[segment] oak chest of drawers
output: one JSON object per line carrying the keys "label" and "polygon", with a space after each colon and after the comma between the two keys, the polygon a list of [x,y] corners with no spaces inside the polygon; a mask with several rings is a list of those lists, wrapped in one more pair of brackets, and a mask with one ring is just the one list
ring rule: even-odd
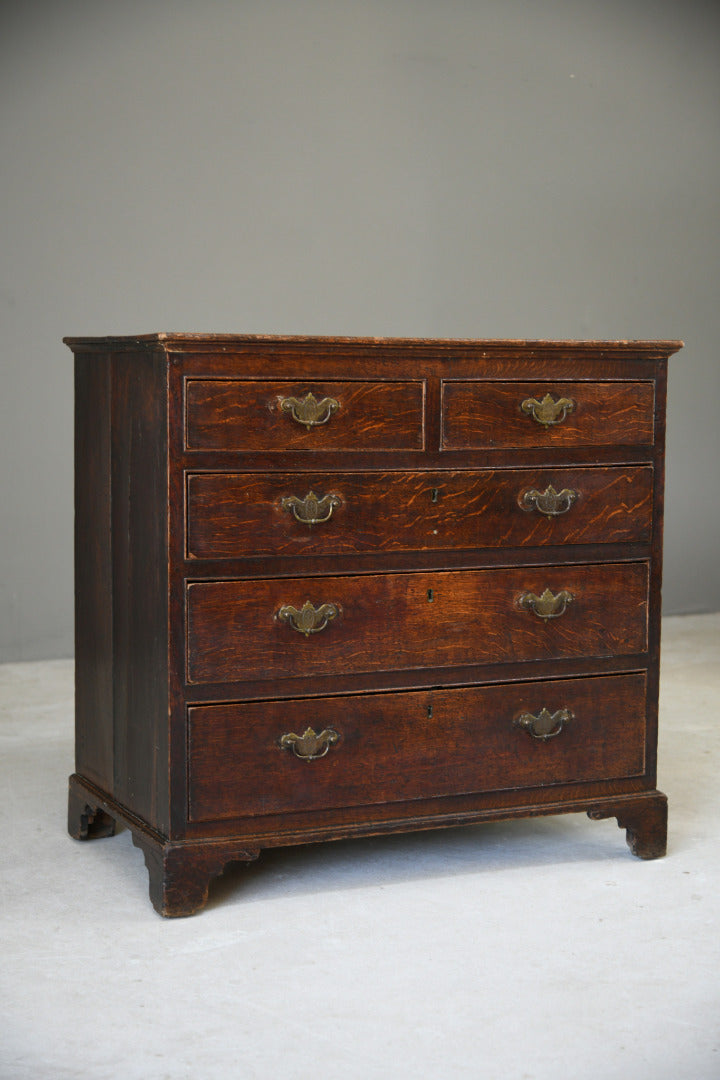
{"label": "oak chest of drawers", "polygon": [[263,848],[528,815],[586,811],[592,818],[616,816],[636,854],[651,859],[666,850],[666,798],[656,790],[656,765],[666,364],[681,342],[538,342],[329,339],[157,334],[139,337],[66,339],[76,357],[76,772],[70,779],[69,830],[78,839],[110,834],[121,821],[146,856],[152,902],[165,915],[189,915],[205,903],[209,881],[231,861],[254,859]]}

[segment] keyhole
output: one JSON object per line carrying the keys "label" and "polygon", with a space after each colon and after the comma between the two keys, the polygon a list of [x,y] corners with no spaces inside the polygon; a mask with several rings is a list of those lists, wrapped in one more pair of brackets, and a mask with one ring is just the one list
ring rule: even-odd
{"label": "keyhole", "polygon": [[427,596],[428,602],[433,602],[434,598],[434,592],[432,588],[431,588],[427,590]]}
{"label": "keyhole", "polygon": [[427,714],[428,718],[432,718],[433,714],[433,707],[431,704],[427,706]]}
{"label": "keyhole", "polygon": [[433,504],[437,504],[439,500],[439,491],[437,488],[433,488],[431,492],[431,501]]}

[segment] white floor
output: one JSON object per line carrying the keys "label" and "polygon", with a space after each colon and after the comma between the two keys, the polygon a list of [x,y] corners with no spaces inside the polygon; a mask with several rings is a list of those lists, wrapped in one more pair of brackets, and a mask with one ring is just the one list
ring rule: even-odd
{"label": "white floor", "polygon": [[72,662],[60,661],[0,666],[1,860],[0,1077],[4,1080],[245,1080],[341,1080],[479,1078],[514,1080],[718,1080],[720,1074],[720,637],[720,615],[667,619],[664,634],[659,785],[670,797],[670,838],[667,858],[649,863],[632,858],[614,821],[590,822],[583,814],[265,853],[251,869],[233,869],[215,885],[206,911],[190,919],[162,920],[149,905],[145,864],[126,831],[111,839],[78,844],[65,833],[66,780],[73,759]]}

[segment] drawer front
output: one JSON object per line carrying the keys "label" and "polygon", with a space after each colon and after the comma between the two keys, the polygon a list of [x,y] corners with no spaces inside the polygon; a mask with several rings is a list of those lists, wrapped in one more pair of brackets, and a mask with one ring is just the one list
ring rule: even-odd
{"label": "drawer front", "polygon": [[645,766],[645,675],[632,674],[462,689],[194,707],[189,709],[189,818],[196,821],[384,803],[488,791],[640,776]]}
{"label": "drawer front", "polygon": [[305,382],[217,379],[189,379],[186,384],[186,445],[188,449],[224,451],[421,450],[424,445],[424,383],[419,381],[375,382],[326,380]]}
{"label": "drawer front", "polygon": [[653,473],[650,467],[442,472],[322,473],[197,473],[189,475],[187,486],[187,553],[190,558],[235,558],[254,555],[317,555],[370,552],[489,548],[559,544],[646,542],[650,539]]}
{"label": "drawer front", "polygon": [[500,382],[479,381],[445,381],[442,390],[442,448],[448,450],[483,448],[521,448],[651,444],[654,436],[654,383],[641,381],[623,382]]}
{"label": "drawer front", "polygon": [[475,665],[485,663],[642,653],[647,647],[648,563],[640,563],[531,567],[494,570],[335,576],[300,579],[233,580],[190,583],[187,589],[187,673],[189,682],[201,683]]}

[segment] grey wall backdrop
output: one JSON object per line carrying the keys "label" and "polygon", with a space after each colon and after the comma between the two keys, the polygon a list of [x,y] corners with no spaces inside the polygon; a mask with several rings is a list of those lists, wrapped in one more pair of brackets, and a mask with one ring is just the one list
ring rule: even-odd
{"label": "grey wall backdrop", "polygon": [[718,464],[720,460],[719,270],[720,114],[720,6],[696,0],[164,0],[5,2],[0,50],[1,178],[2,441],[0,659],[64,656],[72,653],[72,379],[62,335],[179,330],[487,337],[683,337],[688,347],[671,363],[666,521],[666,612],[720,609]]}

